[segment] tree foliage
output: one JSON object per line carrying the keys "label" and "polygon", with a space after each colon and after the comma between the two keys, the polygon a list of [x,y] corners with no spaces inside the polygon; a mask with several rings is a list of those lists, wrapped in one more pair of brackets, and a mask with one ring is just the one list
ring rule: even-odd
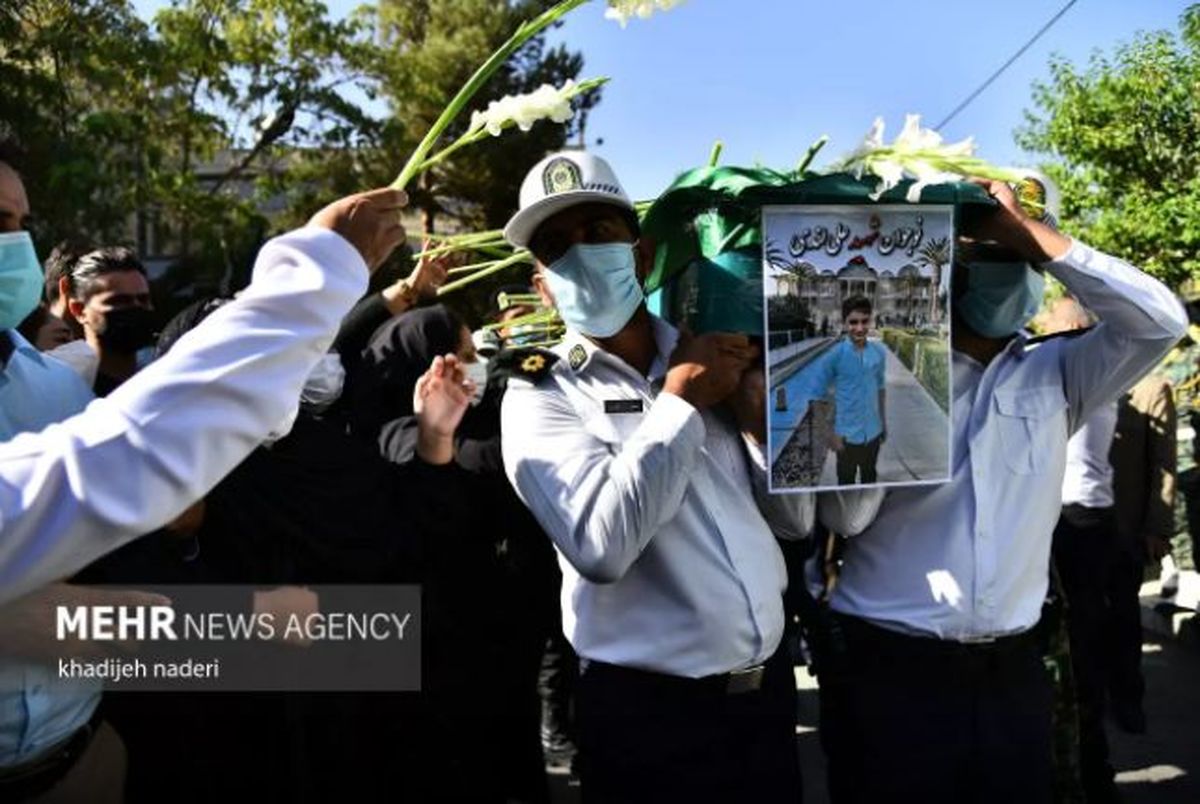
{"label": "tree foliage", "polygon": [[1027,150],[1052,156],[1055,161],[1044,167],[1062,189],[1064,228],[1092,245],[1123,257],[1172,284],[1200,276],[1200,3],[1182,12],[1179,33],[1159,32],[1140,34],[1110,55],[1095,53],[1083,69],[1057,57],[1050,62],[1050,79],[1034,86],[1035,111],[1026,111],[1026,124],[1018,133],[1018,143]]}
{"label": "tree foliage", "polygon": [[[27,154],[21,166],[39,224],[35,234],[43,250],[66,236],[107,243],[159,241],[186,261],[165,280],[176,288],[241,285],[254,250],[269,230],[295,225],[332,198],[389,182],[450,97],[491,51],[523,20],[552,5],[548,0],[497,3],[492,0],[385,0],[336,22],[320,0],[175,0],[150,21],[139,20],[128,0],[0,0],[0,137],[14,140]],[[546,151],[562,146],[574,129],[543,123],[527,134],[513,134],[466,149],[439,167],[413,192],[429,223],[448,215],[467,225],[497,225],[510,213],[523,171]],[[486,87],[478,102],[579,76],[582,57],[537,38],[524,47]]]}
{"label": "tree foliage", "polygon": [[[379,76],[396,124],[387,128],[381,143],[393,178],[400,156],[410,153],[453,95],[483,61],[507,39],[523,20],[531,19],[556,4],[553,0],[522,0],[507,4],[490,0],[381,0],[376,11],[370,12],[382,49]],[[528,133],[506,135],[462,152],[452,161],[427,173],[413,190],[414,202],[424,211],[428,225],[439,215],[449,215],[464,226],[490,228],[501,227],[513,210],[517,190],[527,169],[549,151],[560,149],[583,126],[587,112],[600,98],[596,90],[579,101],[577,115],[566,127],[540,122]],[[579,79],[584,59],[562,46],[549,48],[540,34],[529,41],[485,86],[473,102],[475,109],[506,95],[531,92],[543,83],[560,87],[567,79]],[[469,116],[465,115],[446,133],[449,142],[465,131]]]}
{"label": "tree foliage", "polygon": [[0,6],[0,118],[1,134],[15,141],[26,153],[24,170],[39,233],[52,237],[83,231],[108,238],[123,230],[128,211],[142,199],[137,180],[138,156],[146,141],[145,126],[152,111],[144,105],[141,86],[152,80],[153,50],[146,27],[121,0],[68,1],[32,0]]}

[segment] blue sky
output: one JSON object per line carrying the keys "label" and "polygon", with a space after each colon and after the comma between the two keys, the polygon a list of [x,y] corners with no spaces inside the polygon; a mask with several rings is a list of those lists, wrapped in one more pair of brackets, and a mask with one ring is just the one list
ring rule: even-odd
{"label": "blue sky", "polygon": [[[586,132],[589,146],[612,163],[631,194],[638,198],[655,196],[681,171],[705,161],[716,138],[725,142],[723,163],[792,167],[814,139],[828,133],[830,140],[817,164],[840,156],[857,145],[876,116],[884,116],[888,142],[900,131],[906,113],[920,113],[926,126],[939,122],[1062,7],[1067,0],[1007,0],[1001,3],[936,0],[913,2],[823,2],[819,0],[687,0],[680,7],[647,20],[632,20],[626,29],[605,18],[599,1],[578,8],[551,36],[585,55],[584,77],[610,76],[602,104],[590,116]],[[1108,52],[1140,30],[1174,29],[1189,0],[1078,0],[1063,18],[942,132],[951,142],[974,134],[980,155],[997,164],[1028,165],[1036,162],[1017,148],[1012,134],[1032,105],[1032,84],[1048,75],[1048,60],[1054,52],[1082,65],[1095,48]],[[360,4],[361,0],[329,0],[330,11],[339,17]],[[135,0],[134,6],[147,18],[166,1]]]}

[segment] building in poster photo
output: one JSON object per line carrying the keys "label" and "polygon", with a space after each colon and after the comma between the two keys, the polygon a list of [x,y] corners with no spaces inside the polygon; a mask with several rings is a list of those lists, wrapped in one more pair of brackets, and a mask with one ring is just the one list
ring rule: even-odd
{"label": "building in poster photo", "polygon": [[947,481],[950,469],[950,431],[949,280],[953,251],[953,209],[950,205],[767,206],[763,211],[765,317],[766,321],[771,491],[805,491],[849,485],[901,485]]}

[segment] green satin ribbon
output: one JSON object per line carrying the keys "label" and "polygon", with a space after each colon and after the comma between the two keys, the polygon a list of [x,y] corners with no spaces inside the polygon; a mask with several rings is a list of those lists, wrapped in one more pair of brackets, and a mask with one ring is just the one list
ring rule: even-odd
{"label": "green satin ribbon", "polygon": [[[689,311],[696,317],[688,322],[696,332],[720,330],[761,333],[761,299],[751,308],[745,285],[752,282],[754,294],[761,297],[761,208],[768,205],[861,205],[907,203],[907,192],[913,181],[904,181],[875,200],[870,198],[877,185],[875,178],[858,179],[849,174],[792,174],[761,168],[701,166],[681,174],[642,217],[642,233],[657,244],[653,267],[644,287],[648,294],[665,287],[688,270]],[[966,181],[924,186],[919,203],[955,205],[957,218],[964,206],[995,206],[983,188]],[[710,297],[715,293],[731,302],[727,307]],[[724,276],[709,276],[716,271]]]}

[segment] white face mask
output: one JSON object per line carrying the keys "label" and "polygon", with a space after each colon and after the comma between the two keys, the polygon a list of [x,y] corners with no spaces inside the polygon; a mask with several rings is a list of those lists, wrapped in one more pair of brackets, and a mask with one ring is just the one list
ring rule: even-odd
{"label": "white face mask", "polygon": [[482,399],[484,394],[487,382],[487,360],[479,357],[476,362],[463,364],[464,373],[467,379],[471,380],[474,384],[475,389],[471,401],[471,405],[478,405]]}
{"label": "white face mask", "polygon": [[337,352],[331,352],[322,357],[310,373],[302,390],[300,400],[307,410],[317,413],[324,412],[340,398],[345,380],[345,371]]}
{"label": "white face mask", "polygon": [[98,353],[90,346],[86,340],[81,338],[61,345],[47,352],[50,356],[66,364],[80,376],[89,387],[94,384],[98,369],[99,359]]}
{"label": "white face mask", "polygon": [[500,349],[500,339],[495,330],[477,330],[472,333],[472,340],[475,347],[476,353],[480,360],[486,361]]}

